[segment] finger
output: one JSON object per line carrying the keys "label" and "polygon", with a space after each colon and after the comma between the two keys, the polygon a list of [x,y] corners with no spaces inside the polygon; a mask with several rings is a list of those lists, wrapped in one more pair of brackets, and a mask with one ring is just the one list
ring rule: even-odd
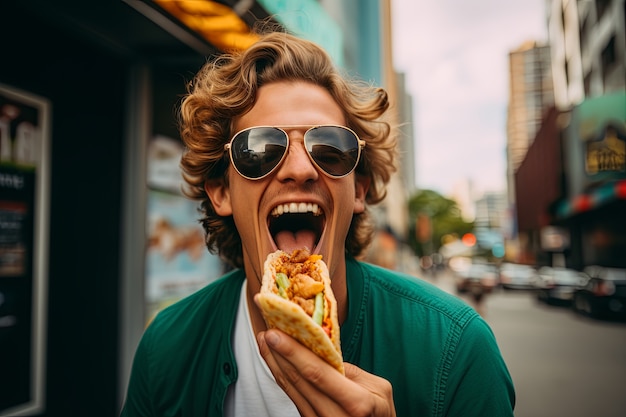
{"label": "finger", "polygon": [[369,373],[354,365],[348,363],[344,363],[345,372],[347,378],[364,388],[372,392],[376,392],[380,395],[387,396],[392,396],[392,385],[385,379]]}
{"label": "finger", "polygon": [[282,332],[276,330],[266,331],[266,340],[269,344],[288,384],[301,394],[315,411],[315,416],[348,416],[332,398],[317,388],[317,383],[322,375],[328,374],[337,379],[345,379],[337,370],[300,343]]}
{"label": "finger", "polygon": [[[380,415],[395,416],[395,408],[393,398],[393,389],[391,383],[385,379],[369,373],[356,366],[348,363],[344,363],[345,374],[348,379],[373,394],[371,404],[361,402],[361,404],[373,411],[373,415]],[[346,397],[339,401],[351,401],[350,396],[346,394]]]}
{"label": "finger", "polygon": [[[291,384],[290,384],[283,371],[283,367],[289,363],[279,356],[275,357],[271,350],[268,346],[265,337],[265,332],[260,332],[257,336],[257,341],[259,346],[259,350],[261,355],[270,369],[277,383],[281,388],[289,397],[293,401],[301,416],[316,416],[315,412],[305,397]],[[279,364],[280,361],[283,365]]]}

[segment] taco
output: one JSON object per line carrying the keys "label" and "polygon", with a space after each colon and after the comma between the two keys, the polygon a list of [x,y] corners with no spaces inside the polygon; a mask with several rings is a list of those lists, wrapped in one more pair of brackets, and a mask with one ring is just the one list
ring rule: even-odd
{"label": "taco", "polygon": [[307,249],[296,250],[290,254],[279,250],[269,255],[265,262],[261,289],[256,299],[268,328],[277,328],[293,337],[329,363],[341,373],[345,374],[340,344],[340,329],[338,321],[336,300],[332,291],[328,268],[320,255],[311,255]]}

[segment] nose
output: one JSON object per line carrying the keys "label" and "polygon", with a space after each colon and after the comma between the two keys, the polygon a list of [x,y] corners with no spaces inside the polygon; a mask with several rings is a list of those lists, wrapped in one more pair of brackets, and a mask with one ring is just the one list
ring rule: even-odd
{"label": "nose", "polygon": [[320,174],[309,157],[306,150],[302,138],[290,138],[290,143],[287,155],[286,156],[277,173],[277,179],[281,181],[294,181],[300,183],[304,183],[308,181],[312,181],[317,179]]}

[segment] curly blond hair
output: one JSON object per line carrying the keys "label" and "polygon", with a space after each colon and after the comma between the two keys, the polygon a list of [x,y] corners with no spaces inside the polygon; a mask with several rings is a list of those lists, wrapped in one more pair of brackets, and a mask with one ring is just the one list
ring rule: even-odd
{"label": "curly blond hair", "polygon": [[[207,180],[221,180],[228,184],[227,171],[229,160],[224,148],[233,133],[231,127],[233,119],[246,113],[254,106],[259,88],[266,84],[281,81],[304,81],[325,88],[344,111],[348,126],[367,142],[355,174],[370,178],[370,184],[366,197],[367,204],[379,203],[386,195],[385,187],[395,169],[396,143],[395,129],[384,118],[390,103],[386,91],[359,80],[343,76],[333,64],[328,54],[316,44],[283,32],[273,32],[260,35],[260,40],[244,51],[222,55],[202,67],[188,87],[188,94],[182,99],[179,116],[180,133],[185,145],[181,166],[186,184],[183,191],[190,198],[201,201],[201,223],[206,233],[206,243],[210,253],[216,253],[235,267],[243,267],[241,240],[232,217],[218,216],[203,186]],[[354,216],[346,240],[346,252],[355,257],[360,255],[373,239],[373,223],[367,210]]]}

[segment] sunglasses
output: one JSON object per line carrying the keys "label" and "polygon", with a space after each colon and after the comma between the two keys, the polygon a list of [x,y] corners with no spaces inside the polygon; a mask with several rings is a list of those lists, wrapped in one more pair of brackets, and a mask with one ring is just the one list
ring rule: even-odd
{"label": "sunglasses", "polygon": [[[264,126],[250,127],[235,134],[229,143],[225,144],[224,149],[229,151],[231,161],[238,173],[245,178],[253,180],[262,179],[274,171],[286,157],[289,146],[289,136],[284,129],[304,128],[309,126],[294,125],[280,127]],[[355,132],[346,127],[330,125],[311,126],[304,134],[304,145],[308,155],[314,165],[331,178],[341,178],[351,173],[357,166],[365,141],[359,139]]]}

